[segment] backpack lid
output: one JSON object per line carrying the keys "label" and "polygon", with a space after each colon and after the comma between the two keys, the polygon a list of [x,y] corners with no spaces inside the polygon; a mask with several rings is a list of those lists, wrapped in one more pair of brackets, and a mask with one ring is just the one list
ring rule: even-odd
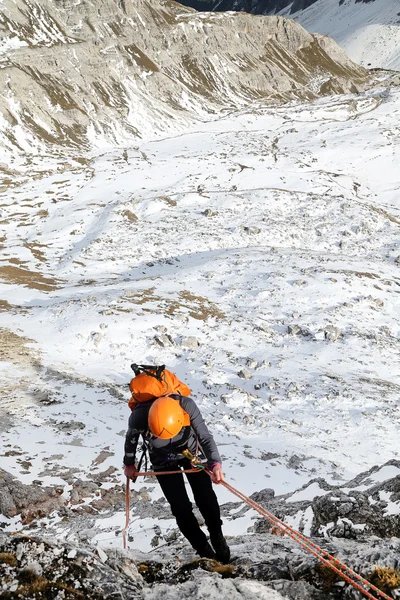
{"label": "backpack lid", "polygon": [[185,384],[179,380],[177,376],[168,370],[165,369],[165,365],[157,366],[152,366],[132,364],[131,367],[135,372],[135,376],[130,382],[130,389],[132,396],[128,404],[132,410],[136,403],[146,402],[164,396],[171,394],[177,394],[185,396],[189,396],[191,392],[190,388]]}

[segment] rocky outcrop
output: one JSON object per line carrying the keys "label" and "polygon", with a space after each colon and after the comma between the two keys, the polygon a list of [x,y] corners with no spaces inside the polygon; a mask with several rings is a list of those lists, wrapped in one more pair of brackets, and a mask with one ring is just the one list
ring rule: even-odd
{"label": "rocky outcrop", "polygon": [[16,153],[39,152],[46,148],[62,148],[63,152],[118,143],[129,143],[135,138],[175,131],[194,119],[209,118],[224,109],[247,106],[251,102],[268,99],[281,102],[293,98],[313,98],[321,94],[355,91],[366,83],[367,72],[351,62],[331,39],[309,34],[298,24],[282,17],[256,17],[244,14],[199,14],[167,0],[140,0],[134,1],[101,0],[94,5],[81,1],[72,3],[68,0],[56,3],[46,0],[38,4],[23,0],[17,4],[11,0],[4,0],[0,14],[0,85],[4,91],[0,100],[0,138],[3,160]]}
{"label": "rocky outcrop", "polygon": [[[235,555],[231,565],[224,565],[208,559],[193,559],[193,552],[178,547],[175,542],[158,550],[151,558],[143,553],[102,548],[88,548],[38,537],[0,535],[0,596],[6,600],[24,598],[32,600],[51,599],[75,600],[82,598],[93,600],[117,598],[124,600],[152,600],[165,599],[199,600],[209,597],[215,600],[230,598],[237,600],[278,600],[284,598],[295,600],[337,600],[355,597],[350,586],[345,582],[339,582],[335,574],[290,540],[269,535],[240,536],[229,540]],[[400,575],[396,566],[400,543],[394,539],[386,542],[372,540],[369,545],[352,542],[331,544],[326,549],[352,568],[395,598],[400,580]]]}
{"label": "rocky outcrop", "polygon": [[[64,471],[63,476],[70,481],[70,490],[64,495],[64,486],[43,486],[38,479],[30,485],[23,484],[10,474],[0,468],[0,514],[8,518],[20,515],[22,525],[28,525],[47,516],[56,511],[66,519],[82,514],[89,515],[97,515],[100,511],[115,510],[122,510],[125,505],[125,496],[121,484],[110,485],[109,480],[114,481],[112,475],[115,469],[111,468],[106,472],[98,474],[96,480],[83,480],[74,478],[72,473]],[[139,495],[132,490],[132,498]],[[107,482],[106,488],[101,487],[103,482]]]}
{"label": "rocky outcrop", "polygon": [[63,491],[63,487],[50,487],[42,486],[40,482],[30,485],[23,484],[11,475],[2,469],[0,469],[0,514],[10,518],[20,514],[22,523],[26,524],[30,523],[33,519],[41,518],[62,507],[65,501],[61,497]]}
{"label": "rocky outcrop", "polygon": [[[52,598],[101,600],[115,597],[117,589],[119,598],[153,600],[164,598],[203,599],[204,593],[217,600],[232,597],[245,600],[277,600],[282,597],[294,600],[338,600],[352,597],[350,587],[343,583],[311,554],[267,520],[257,520],[247,535],[228,538],[233,558],[231,564],[224,566],[210,560],[196,559],[192,549],[175,529],[163,536],[160,527],[154,526],[155,537],[151,555],[134,550],[128,551],[98,547],[95,541],[99,521],[124,509],[123,489],[118,485],[101,490],[99,486],[104,474],[96,481],[71,480],[68,500],[57,489],[22,485],[5,472],[1,472],[0,511],[9,517],[21,512],[31,536],[0,534],[0,596],[9,600],[16,598],[42,599]],[[396,599],[400,582],[399,562],[400,538],[398,511],[400,500],[400,461],[392,460],[384,465],[375,467],[340,486],[330,485],[322,479],[313,480],[295,493],[277,497],[270,488],[254,493],[251,498],[303,534]],[[145,488],[131,491],[135,517],[161,519],[171,517],[164,498],[153,502]],[[250,509],[246,504],[229,503],[222,506],[224,520],[240,518]],[[33,518],[47,515],[54,509],[61,519],[34,522]],[[59,535],[78,540],[81,545],[52,541]],[[115,545],[119,545],[121,531],[114,531]],[[42,538],[43,523],[46,523],[46,538]],[[294,469],[300,460],[298,456],[292,463]]]}
{"label": "rocky outcrop", "polygon": [[104,552],[96,553],[86,549],[74,547],[68,544],[59,544],[43,539],[24,536],[14,536],[10,537],[0,534],[0,595],[5,600],[17,598],[36,599],[57,599],[72,600],[81,599],[98,600],[115,598],[118,590],[118,598],[140,599],[143,581],[134,564],[120,555],[118,567],[114,568],[109,567],[102,562],[108,559]]}
{"label": "rocky outcrop", "polygon": [[[296,522],[295,528],[307,534],[319,537],[356,539],[360,540],[372,535],[382,538],[400,537],[400,461],[392,460],[384,465],[375,467],[340,486],[329,484],[323,479],[315,479],[293,494],[274,497],[269,489],[253,494],[252,498],[289,524]],[[271,524],[263,519],[256,522],[255,531],[271,531]],[[392,471],[393,476],[385,479],[384,474]],[[309,495],[308,499],[297,499]]]}

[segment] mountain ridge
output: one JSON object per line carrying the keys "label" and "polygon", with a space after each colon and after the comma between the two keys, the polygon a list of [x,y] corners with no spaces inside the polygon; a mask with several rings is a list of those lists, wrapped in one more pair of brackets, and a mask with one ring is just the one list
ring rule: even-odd
{"label": "mountain ridge", "polygon": [[[285,10],[291,15],[300,11],[303,11],[319,1],[317,0],[181,0],[180,3],[186,6],[194,8],[200,11],[227,11],[231,10],[247,12],[253,14],[259,14],[268,15],[280,13],[280,11]],[[353,0],[357,4],[362,3],[369,4],[377,0]],[[339,7],[347,0],[338,0]]]}
{"label": "mountain ridge", "polygon": [[296,98],[314,98],[319,95],[360,90],[369,78],[367,72],[350,61],[334,42],[322,36],[309,34],[297,24],[282,17],[255,17],[247,15],[200,14],[165,0],[143,0],[121,4],[115,0],[102,0],[94,12],[87,4],[75,3],[74,16],[70,14],[68,1],[55,7],[49,0],[33,6],[26,0],[19,7],[7,0],[2,5],[0,24],[5,40],[1,62],[0,80],[6,92],[0,101],[2,147],[9,153],[35,152],[38,141],[41,149],[53,146],[76,148],[122,143],[158,132],[165,134],[196,120],[207,118],[220,111],[242,107],[255,100],[284,101]]}
{"label": "mountain ridge", "polygon": [[352,60],[367,67],[400,70],[400,48],[399,7],[395,0],[236,0],[183,0],[183,4],[202,11],[242,11],[253,14],[274,15],[283,15],[294,19],[311,32],[327,35],[331,37],[348,53]]}

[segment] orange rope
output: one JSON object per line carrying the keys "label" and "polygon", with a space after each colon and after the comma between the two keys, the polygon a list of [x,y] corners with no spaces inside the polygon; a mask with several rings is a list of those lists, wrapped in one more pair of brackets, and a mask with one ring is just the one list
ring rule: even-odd
{"label": "orange rope", "polygon": [[156,471],[158,472],[153,471],[139,472],[135,473],[135,477],[140,476],[153,476],[166,475],[173,474],[188,473],[192,473],[199,472],[204,469],[198,468],[194,468],[192,469],[184,470],[162,471]]}
{"label": "orange rope", "polygon": [[125,499],[126,517],[125,526],[123,530],[123,548],[126,549],[127,547],[127,531],[129,526],[130,518],[130,480],[127,476],[126,478],[125,495]]}
{"label": "orange rope", "polygon": [[[377,600],[375,596],[361,586],[360,583],[377,593],[382,598],[386,600],[394,600],[382,591],[339,560],[315,544],[305,536],[280,520],[267,510],[240,492],[224,481],[221,484],[259,513],[283,530],[295,541],[353,586],[360,591],[371,600]],[[349,575],[359,581],[359,583],[350,578]],[[333,561],[337,566],[332,565]]]}

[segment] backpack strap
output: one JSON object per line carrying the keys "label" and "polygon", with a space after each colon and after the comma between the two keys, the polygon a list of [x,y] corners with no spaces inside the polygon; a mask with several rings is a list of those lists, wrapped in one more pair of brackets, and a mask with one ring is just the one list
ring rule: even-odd
{"label": "backpack strap", "polygon": [[145,464],[145,471],[149,470],[148,469],[148,461],[149,447],[145,437],[146,433],[141,433],[142,441],[142,453],[139,459],[138,464],[138,468],[137,466],[138,471],[140,471],[144,458]]}
{"label": "backpack strap", "polygon": [[[191,426],[190,416],[189,415],[181,406],[183,412],[184,418],[183,425],[184,427]],[[179,402],[180,406],[181,405],[182,395],[178,392],[179,393],[174,393],[168,394],[169,396],[170,397]]]}

